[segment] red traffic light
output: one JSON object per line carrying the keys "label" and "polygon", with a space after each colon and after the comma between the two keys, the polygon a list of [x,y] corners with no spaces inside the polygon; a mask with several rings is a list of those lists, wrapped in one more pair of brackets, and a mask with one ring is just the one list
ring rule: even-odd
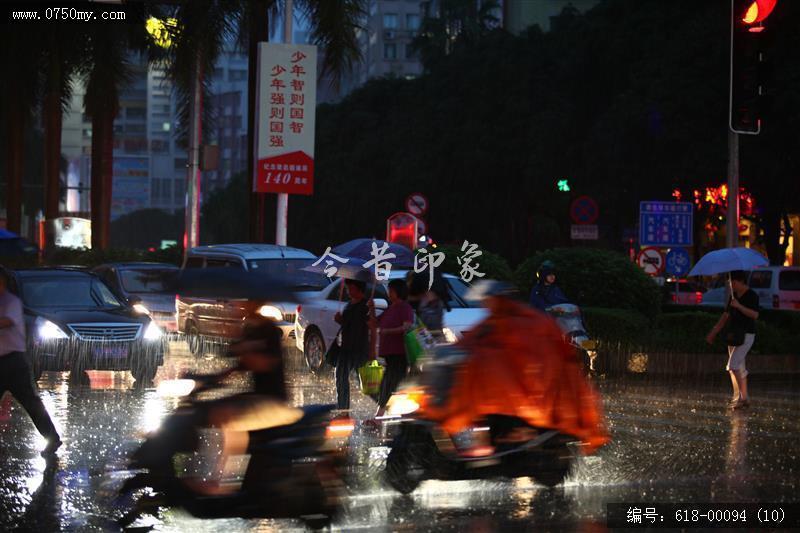
{"label": "red traffic light", "polygon": [[758,24],[764,21],[771,13],[775,7],[777,0],[754,0],[750,5],[744,14],[741,19],[744,23],[749,25]]}

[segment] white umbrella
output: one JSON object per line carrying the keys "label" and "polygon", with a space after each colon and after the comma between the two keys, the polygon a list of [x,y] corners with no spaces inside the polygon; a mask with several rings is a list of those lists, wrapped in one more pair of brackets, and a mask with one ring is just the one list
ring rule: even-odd
{"label": "white umbrella", "polygon": [[702,257],[695,265],[687,276],[707,276],[739,270],[747,271],[752,269],[769,265],[769,261],[763,256],[757,252],[751,249],[743,247],[728,248],[712,251]]}

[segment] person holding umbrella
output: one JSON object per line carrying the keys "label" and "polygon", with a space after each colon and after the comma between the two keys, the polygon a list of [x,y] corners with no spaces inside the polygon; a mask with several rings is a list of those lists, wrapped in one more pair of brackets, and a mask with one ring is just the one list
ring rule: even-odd
{"label": "person holding umbrella", "polygon": [[733,398],[730,404],[731,409],[739,409],[749,406],[747,379],[748,373],[746,369],[745,359],[755,340],[756,326],[756,320],[759,315],[759,297],[747,284],[747,273],[738,269],[729,274],[731,293],[727,307],[717,323],[708,334],[706,340],[710,345],[722,329],[726,327],[725,340],[728,346],[729,357],[726,369],[730,374],[733,388]]}
{"label": "person holding umbrella", "polygon": [[769,265],[768,260],[760,254],[748,248],[739,247],[715,250],[702,257],[690,272],[688,276],[708,276],[725,273],[729,273],[730,291],[729,301],[724,313],[706,337],[706,341],[711,344],[724,327],[724,339],[728,347],[728,363],[725,369],[730,373],[733,390],[733,398],[730,404],[731,409],[741,409],[749,406],[749,402],[745,359],[755,340],[756,324],[759,314],[759,302],[758,295],[748,287],[746,271]]}
{"label": "person holding umbrella", "polygon": [[367,303],[366,292],[366,283],[360,279],[345,279],[349,300],[343,311],[335,314],[334,319],[341,327],[341,346],[338,352],[335,371],[336,381],[337,405],[339,409],[350,410],[350,373],[365,364],[369,358],[370,352],[370,334],[369,321],[370,311]]}

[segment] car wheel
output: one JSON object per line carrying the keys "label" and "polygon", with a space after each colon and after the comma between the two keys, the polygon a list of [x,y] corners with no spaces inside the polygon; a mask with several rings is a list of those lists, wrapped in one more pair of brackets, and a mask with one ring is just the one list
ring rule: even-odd
{"label": "car wheel", "polygon": [[186,339],[191,355],[199,356],[203,350],[203,341],[197,328],[193,323],[189,323],[186,328]]}
{"label": "car wheel", "polygon": [[547,456],[537,458],[536,463],[532,472],[532,477],[539,483],[548,487],[554,487],[562,483],[569,474],[572,466],[573,456],[567,445],[561,444],[547,450]]}
{"label": "car wheel", "polygon": [[317,328],[312,327],[306,330],[304,338],[304,355],[307,365],[312,372],[319,373],[324,369],[325,363],[325,343],[320,332]]}

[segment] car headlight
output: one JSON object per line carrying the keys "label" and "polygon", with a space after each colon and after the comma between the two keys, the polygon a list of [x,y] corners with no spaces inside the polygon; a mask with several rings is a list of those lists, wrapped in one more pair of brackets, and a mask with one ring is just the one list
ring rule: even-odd
{"label": "car headlight", "polygon": [[445,327],[442,331],[445,339],[447,343],[453,343],[457,342],[458,338],[454,332],[449,328]]}
{"label": "car headlight", "polygon": [[153,341],[160,340],[163,334],[162,330],[158,326],[155,322],[151,321],[150,322],[145,330],[144,337],[145,340]]}
{"label": "car headlight", "polygon": [[38,317],[36,322],[38,337],[41,340],[46,340],[67,339],[68,335],[58,326],[49,320]]}
{"label": "car headlight", "polygon": [[147,307],[144,305],[140,303],[136,303],[132,305],[132,307],[133,311],[138,314],[143,315],[149,315],[150,313]]}
{"label": "car headlight", "polygon": [[274,306],[270,305],[264,305],[259,308],[257,312],[262,316],[266,318],[270,318],[277,321],[283,321],[283,314],[281,310]]}

